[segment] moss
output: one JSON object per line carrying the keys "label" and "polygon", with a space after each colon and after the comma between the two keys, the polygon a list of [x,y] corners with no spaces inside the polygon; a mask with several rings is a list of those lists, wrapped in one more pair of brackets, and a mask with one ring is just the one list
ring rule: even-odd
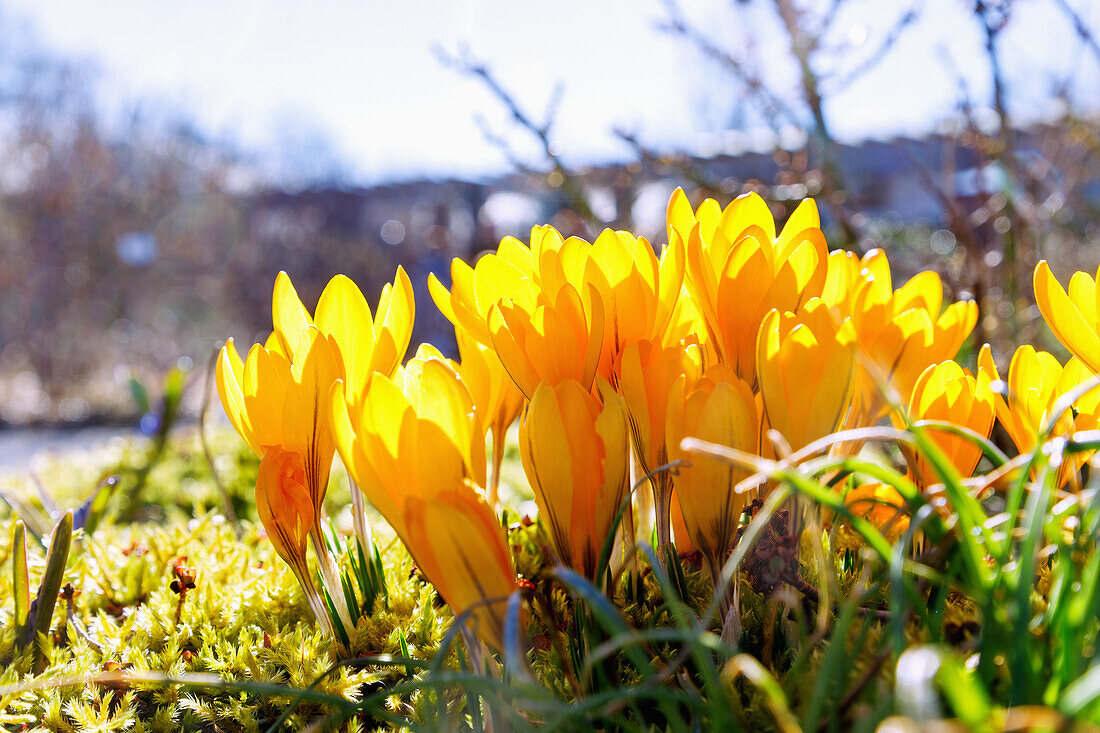
{"label": "moss", "polygon": [[[151,471],[139,521],[128,525],[102,524],[91,534],[79,533],[64,578],[76,591],[71,610],[60,600],[47,650],[49,676],[85,677],[109,670],[153,671],[175,676],[187,673],[209,673],[228,680],[275,683],[302,688],[312,685],[338,660],[332,644],[318,632],[292,573],[276,555],[258,523],[248,517],[240,523],[240,536],[218,511],[223,503],[195,437],[176,440],[170,456]],[[33,723],[56,730],[105,730],[211,728],[227,731],[265,729],[286,707],[292,698],[225,690],[187,690],[159,684],[135,685],[131,690],[92,685],[70,685],[25,692],[0,700],[0,724]],[[390,594],[353,632],[351,655],[401,655],[402,629],[411,656],[428,661],[435,656],[450,620],[448,611],[436,608],[432,589],[411,576],[412,562],[399,543],[391,542],[383,557]],[[144,445],[115,443],[79,462],[52,461],[38,472],[58,506],[71,506],[85,500],[85,487],[94,486],[107,474],[126,471],[144,456]],[[357,669],[344,667],[320,679],[316,691],[353,700],[367,687],[403,677],[403,668],[381,667]],[[30,680],[30,652],[16,655],[12,603],[0,604],[0,686]],[[246,518],[253,514],[245,501],[255,474],[255,460],[241,449],[217,456],[218,473]],[[171,588],[177,563],[195,569],[195,586],[182,597]],[[44,552],[32,544],[29,554],[31,588],[36,587],[44,565]],[[325,711],[321,706],[301,704],[289,722],[298,728]],[[346,479],[337,474],[333,481],[331,505],[347,504]],[[10,520],[0,538],[0,559],[10,568]],[[0,599],[13,598],[11,571],[0,573]],[[42,509],[28,484],[16,488],[29,506]]]}
{"label": "moss", "polygon": [[[0,726],[56,730],[265,730],[288,710],[286,729],[301,729],[333,711],[324,696],[355,702],[380,692],[384,704],[357,717],[359,730],[384,729],[395,720],[426,726],[472,727],[474,714],[461,686],[436,687],[410,683],[404,664],[386,661],[404,654],[454,673],[469,664],[460,646],[439,655],[453,618],[390,531],[373,515],[389,592],[361,619],[344,654],[318,631],[292,573],[277,556],[256,522],[251,500],[257,461],[228,429],[212,432],[217,474],[242,521],[235,527],[222,516],[224,501],[194,433],[176,438],[131,507],[119,507],[127,492],[115,491],[107,518],[89,535],[78,530],[64,579],[77,591],[71,602],[59,601],[50,638],[42,640],[50,679],[68,678],[79,683],[22,689],[0,697]],[[804,715],[820,678],[839,674],[831,699],[866,674],[869,682],[850,704],[848,716],[892,713],[893,662],[883,664],[878,655],[891,646],[887,625],[873,613],[858,615],[846,634],[834,638],[836,608],[818,609],[815,599],[783,585],[777,592],[758,593],[746,573],[741,582],[742,651],[752,654],[778,682],[796,715]],[[569,716],[579,696],[609,692],[599,684],[629,690],[647,681],[625,654],[613,654],[591,679],[582,679],[572,660],[608,637],[578,628],[575,602],[551,573],[553,561],[543,528],[528,517],[530,492],[522,478],[513,438],[501,478],[509,540],[520,576],[530,582],[523,607],[529,668],[537,692],[532,719]],[[842,525],[805,533],[796,552],[798,577],[843,607],[865,580],[865,547]],[[149,454],[142,441],[117,441],[94,453],[37,466],[38,477],[59,507],[80,506],[106,475],[132,476]],[[33,687],[32,650],[16,653],[12,597],[10,514],[4,512],[0,546],[0,688]],[[624,622],[632,630],[676,626],[675,615],[652,570],[645,567],[636,593],[623,576],[612,599]],[[924,628],[915,617],[905,629],[906,643],[943,640],[961,649],[969,648],[982,621],[972,600],[952,593],[936,617],[942,629]],[[775,729],[775,719],[759,687],[725,674],[725,700],[737,721],[750,729]],[[85,680],[111,670],[182,675],[209,675],[214,684],[184,686],[156,680],[89,684]],[[707,608],[712,594],[709,576],[683,558],[683,606],[697,614]],[[327,505],[339,529],[351,531],[348,479],[338,467],[333,473]],[[646,657],[657,670],[673,664],[685,645],[678,641],[655,641],[644,646]],[[44,511],[30,478],[11,476],[8,481],[32,513]],[[181,597],[172,587],[176,566],[194,569],[195,587]],[[1041,610],[1051,594],[1050,566],[1042,566],[1033,601]],[[44,549],[29,540],[32,589],[44,570]],[[702,684],[694,659],[674,679],[688,691]],[[644,719],[663,727],[670,711],[639,701]],[[885,607],[889,585],[881,582],[863,600],[871,609]],[[822,668],[833,644],[845,646],[840,664],[827,671]],[[316,695],[296,702],[295,691],[311,687]],[[425,682],[430,672],[415,669],[412,681]],[[127,525],[109,519],[124,514],[138,518]],[[342,657],[360,658],[363,662],[339,666]],[[719,618],[703,625],[718,634]]]}

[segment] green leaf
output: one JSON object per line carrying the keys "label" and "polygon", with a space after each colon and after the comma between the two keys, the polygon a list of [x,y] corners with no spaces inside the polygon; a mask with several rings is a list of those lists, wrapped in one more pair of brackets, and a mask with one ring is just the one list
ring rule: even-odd
{"label": "green leaf", "polygon": [[[54,528],[46,558],[46,567],[36,597],[33,624],[33,638],[37,639],[40,634],[47,637],[51,628],[54,609],[62,583],[71,545],[73,522],[73,514],[71,510],[65,513]],[[46,668],[46,659],[39,650],[35,656],[35,673],[42,673]]]}
{"label": "green leaf", "polygon": [[150,411],[151,405],[148,391],[144,384],[134,377],[130,377],[127,383],[136,407],[139,413],[144,415]]}
{"label": "green leaf", "polygon": [[317,584],[321,589],[326,611],[327,611],[333,627],[345,648],[350,647],[350,639],[347,631],[344,627],[343,623],[331,597],[328,589],[319,573],[317,574]]}
{"label": "green leaf", "polygon": [[1087,672],[1065,688],[1062,697],[1060,708],[1063,713],[1071,718],[1081,714],[1100,699],[1100,662],[1092,666]]}
{"label": "green leaf", "polygon": [[13,532],[12,556],[13,576],[13,587],[16,633],[16,647],[22,649],[26,642],[30,610],[29,581],[26,550],[26,537],[24,525],[21,520],[17,520],[14,525]]}
{"label": "green leaf", "polygon": [[961,660],[955,655],[946,651],[942,654],[940,665],[934,677],[943,695],[950,705],[954,713],[970,730],[986,730],[990,728],[990,717],[993,711],[992,704],[987,691],[977,676],[965,667]]}

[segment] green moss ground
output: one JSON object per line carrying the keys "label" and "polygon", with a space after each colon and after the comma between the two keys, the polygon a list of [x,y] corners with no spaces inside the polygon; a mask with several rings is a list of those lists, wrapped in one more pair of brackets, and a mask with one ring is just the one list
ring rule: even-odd
{"label": "green moss ground", "polygon": [[[948,644],[960,656],[973,649],[981,612],[960,594],[941,597],[932,617],[916,606],[892,624],[889,577],[869,577],[866,549],[847,527],[805,532],[795,552],[799,582],[831,596],[827,605],[769,579],[770,564],[750,555],[741,583],[742,647],[770,677],[738,673],[747,657],[698,651],[716,640],[717,619],[693,633],[694,616],[710,603],[711,582],[693,557],[683,556],[681,586],[646,565],[638,587],[622,577],[604,619],[597,592],[582,605],[567,598],[585,589],[553,578],[542,530],[522,517],[530,497],[512,441],[501,485],[517,569],[534,586],[525,593],[522,660],[505,652],[506,679],[484,685],[466,671],[470,662],[462,644],[453,644],[452,615],[418,573],[406,552],[376,515],[373,519],[389,591],[360,622],[346,651],[319,633],[292,573],[277,557],[257,521],[251,499],[258,462],[228,428],[211,431],[214,466],[240,521],[236,526],[223,517],[224,502],[194,430],[181,429],[143,484],[138,484],[151,449],[142,441],[119,441],[94,452],[48,462],[35,475],[59,509],[81,506],[107,476],[119,476],[105,516],[90,533],[76,532],[64,579],[76,591],[71,601],[59,600],[50,637],[42,645],[47,671],[34,675],[34,650],[15,647],[11,512],[0,508],[0,721],[6,730],[176,730],[239,731],[304,729],[336,712],[344,730],[481,728],[484,709],[469,692],[474,689],[497,711],[516,709],[511,726],[522,730],[537,721],[564,731],[601,724],[605,729],[676,730],[692,720],[730,720],[744,730],[797,730],[783,723],[781,708],[802,721],[824,720],[822,730],[868,730],[901,709],[894,674],[900,652],[918,643]],[[0,488],[29,506],[28,528],[44,507],[30,475],[23,474],[0,476]],[[326,507],[342,532],[352,529],[347,477],[336,466]],[[45,547],[27,535],[32,595],[44,570]],[[1039,615],[1057,588],[1040,565],[1032,603]],[[1007,698],[1008,670],[993,670],[985,696]],[[173,588],[177,567],[194,569],[195,586],[182,599]],[[614,647],[604,661],[585,666],[585,657],[605,643]],[[1043,629],[1026,642],[1045,649]],[[1096,620],[1083,627],[1085,639],[1095,639]],[[671,691],[653,693],[655,679]],[[998,720],[995,706],[982,714]],[[677,656],[690,646],[692,658]]]}
{"label": "green moss ground", "polygon": [[[338,659],[330,641],[319,633],[293,576],[268,543],[249,502],[257,464],[232,434],[221,431],[216,443],[224,448],[214,462],[241,518],[240,536],[218,511],[223,502],[195,437],[176,440],[165,460],[154,468],[139,497],[138,521],[126,525],[103,521],[90,535],[78,533],[64,578],[77,591],[71,603],[58,601],[47,675],[77,678],[108,670],[153,671],[178,676],[189,673],[211,673],[225,679],[309,687]],[[0,722],[9,727],[38,724],[51,730],[262,730],[289,705],[290,696],[216,690],[186,690],[158,684],[118,689],[78,683],[0,697]],[[451,619],[445,608],[436,608],[434,591],[411,574],[412,563],[399,544],[383,536],[385,568],[390,581],[388,599],[358,625],[353,642],[354,654],[401,654],[402,634],[412,657],[431,660]],[[80,461],[53,461],[37,474],[59,507],[78,506],[105,475],[123,475],[110,509],[127,493],[130,468],[143,464],[146,447],[139,442],[118,443]],[[11,517],[6,515],[0,545],[0,664],[0,688],[31,679],[31,651],[15,654],[11,562]],[[398,675],[393,669],[341,669],[323,678],[315,691],[352,699],[366,686],[382,684]],[[171,588],[176,564],[196,569],[196,586],[182,598]],[[346,477],[335,473],[329,504],[337,518],[348,500]],[[28,539],[32,593],[44,565],[44,549]],[[35,493],[28,477],[7,476],[7,489],[33,502]],[[292,716],[288,724],[296,729],[325,711],[305,702]],[[416,706],[415,698],[394,703]]]}

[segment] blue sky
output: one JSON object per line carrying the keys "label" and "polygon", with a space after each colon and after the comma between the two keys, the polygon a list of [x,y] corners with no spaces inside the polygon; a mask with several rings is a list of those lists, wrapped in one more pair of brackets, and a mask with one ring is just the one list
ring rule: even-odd
{"label": "blue sky", "polygon": [[[648,142],[667,147],[704,147],[709,135],[728,127],[736,89],[726,75],[685,43],[657,29],[665,7],[657,0],[562,0],[552,3],[525,3],[512,0],[453,0],[449,2],[301,2],[286,0],[156,2],[133,0],[92,3],[81,0],[6,0],[5,15],[24,19],[43,44],[59,53],[89,59],[103,71],[102,102],[108,110],[122,100],[147,99],[182,111],[210,133],[239,140],[247,149],[260,150],[287,139],[277,130],[318,130],[329,136],[354,177],[367,182],[422,174],[472,176],[509,170],[507,158],[485,141],[475,115],[508,134],[521,154],[530,151],[499,105],[479,84],[441,66],[432,49],[454,49],[464,44],[489,63],[526,108],[541,113],[557,82],[566,85],[554,135],[556,146],[574,162],[629,158],[630,153],[611,132],[616,125],[635,130]],[[972,96],[980,103],[989,98],[988,68],[981,50],[982,37],[963,0],[925,0],[920,17],[883,64],[832,100],[827,111],[838,135],[848,138],[919,132],[951,114],[957,87],[955,72],[965,77]],[[1013,82],[1015,111],[1022,117],[1049,117],[1051,73],[1074,69],[1078,99],[1096,109],[1100,104],[1100,71],[1078,42],[1053,0],[1021,0],[1004,37],[1006,75]],[[795,85],[792,70],[769,60],[786,58],[769,3],[758,0],[743,6],[724,0],[684,1],[685,11],[731,49],[750,49],[760,68],[781,88]],[[848,0],[832,34],[851,47],[838,56],[840,66],[857,64],[886,26],[912,3],[895,0]],[[1100,2],[1069,0],[1099,30]]]}

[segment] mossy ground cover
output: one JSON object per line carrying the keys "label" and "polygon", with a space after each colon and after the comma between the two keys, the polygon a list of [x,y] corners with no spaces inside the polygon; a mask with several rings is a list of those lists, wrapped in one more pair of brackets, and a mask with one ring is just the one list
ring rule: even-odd
{"label": "mossy ground cover", "polygon": [[[76,593],[58,602],[46,674],[70,682],[2,697],[3,723],[11,728],[26,724],[61,730],[264,729],[289,706],[293,696],[222,689],[183,689],[162,684],[102,685],[78,681],[110,670],[159,672],[174,678],[202,672],[225,679],[305,688],[319,679],[315,692],[353,700],[364,690],[401,676],[392,668],[342,668],[323,676],[339,657],[332,645],[316,628],[293,575],[276,555],[249,505],[257,462],[229,431],[220,431],[215,466],[241,520],[235,527],[221,514],[222,498],[197,440],[192,436],[173,441],[169,454],[153,468],[139,496],[135,521],[123,524],[105,519],[91,533],[78,532],[64,578]],[[417,579],[408,556],[396,542],[389,541],[384,554],[389,596],[357,627],[352,649],[362,653],[402,655],[402,645],[414,658],[433,659],[450,619],[445,609],[435,607],[432,589]],[[77,507],[103,479],[116,474],[120,480],[108,512],[130,491],[134,469],[147,459],[145,444],[127,441],[77,459],[52,462],[36,475],[59,507]],[[12,604],[11,531],[4,532],[0,553],[6,572],[0,575],[0,597],[6,599],[0,612],[0,658],[5,664],[0,687],[30,680],[32,649],[16,655]],[[288,724],[297,728],[324,712],[324,707],[305,702],[290,716]],[[30,539],[29,563],[32,589],[42,572],[44,548]],[[346,477],[333,480],[331,507],[348,506]],[[28,477],[10,476],[15,492],[31,500],[36,494]],[[179,594],[180,573],[193,575],[194,587]],[[416,695],[392,704],[416,707]]]}
{"label": "mossy ground cover", "polygon": [[[195,433],[181,430],[137,490],[150,447],[139,441],[122,441],[89,454],[51,462],[31,477],[9,475],[5,491],[22,497],[31,513],[44,508],[38,481],[58,507],[80,507],[107,476],[118,476],[106,513],[92,532],[76,531],[50,633],[35,649],[16,650],[13,616],[10,530],[0,538],[0,723],[10,730],[295,730],[313,726],[353,729],[499,727],[678,729],[703,721],[747,730],[872,729],[891,713],[913,713],[895,676],[899,657],[922,643],[934,641],[953,664],[974,648],[983,623],[976,603],[963,592],[928,595],[925,609],[898,608],[889,583],[856,533],[844,525],[807,527],[797,548],[784,545],[782,512],[744,529],[753,539],[741,573],[742,636],[736,654],[720,647],[718,616],[709,619],[712,583],[694,555],[684,554],[665,570],[650,549],[640,555],[640,575],[619,574],[609,603],[591,586],[552,567],[543,530],[522,513],[530,499],[513,443],[509,448],[503,483],[510,542],[525,589],[516,613],[526,628],[489,673],[479,675],[453,627],[454,618],[378,518],[373,516],[388,591],[360,621],[346,650],[318,631],[293,575],[267,542],[250,502],[257,461],[228,430],[212,431],[213,465],[240,522],[225,519],[224,499]],[[961,663],[946,665],[978,710],[973,717],[1000,728],[1008,714],[994,704],[1010,683],[1006,672],[984,688]],[[327,504],[337,526],[350,532],[348,482],[335,470]],[[1062,574],[1051,580],[1054,552],[1040,569],[1031,604],[1058,602]],[[41,576],[48,537],[27,539],[32,593]],[[933,713],[956,717],[968,712],[939,679],[943,707],[933,699]],[[1090,556],[1078,539],[1066,539],[1080,568]],[[1051,631],[1044,625],[1026,632],[1039,645]],[[44,672],[35,675],[35,653],[43,654]],[[1094,640],[1097,621],[1091,619],[1084,634]]]}

